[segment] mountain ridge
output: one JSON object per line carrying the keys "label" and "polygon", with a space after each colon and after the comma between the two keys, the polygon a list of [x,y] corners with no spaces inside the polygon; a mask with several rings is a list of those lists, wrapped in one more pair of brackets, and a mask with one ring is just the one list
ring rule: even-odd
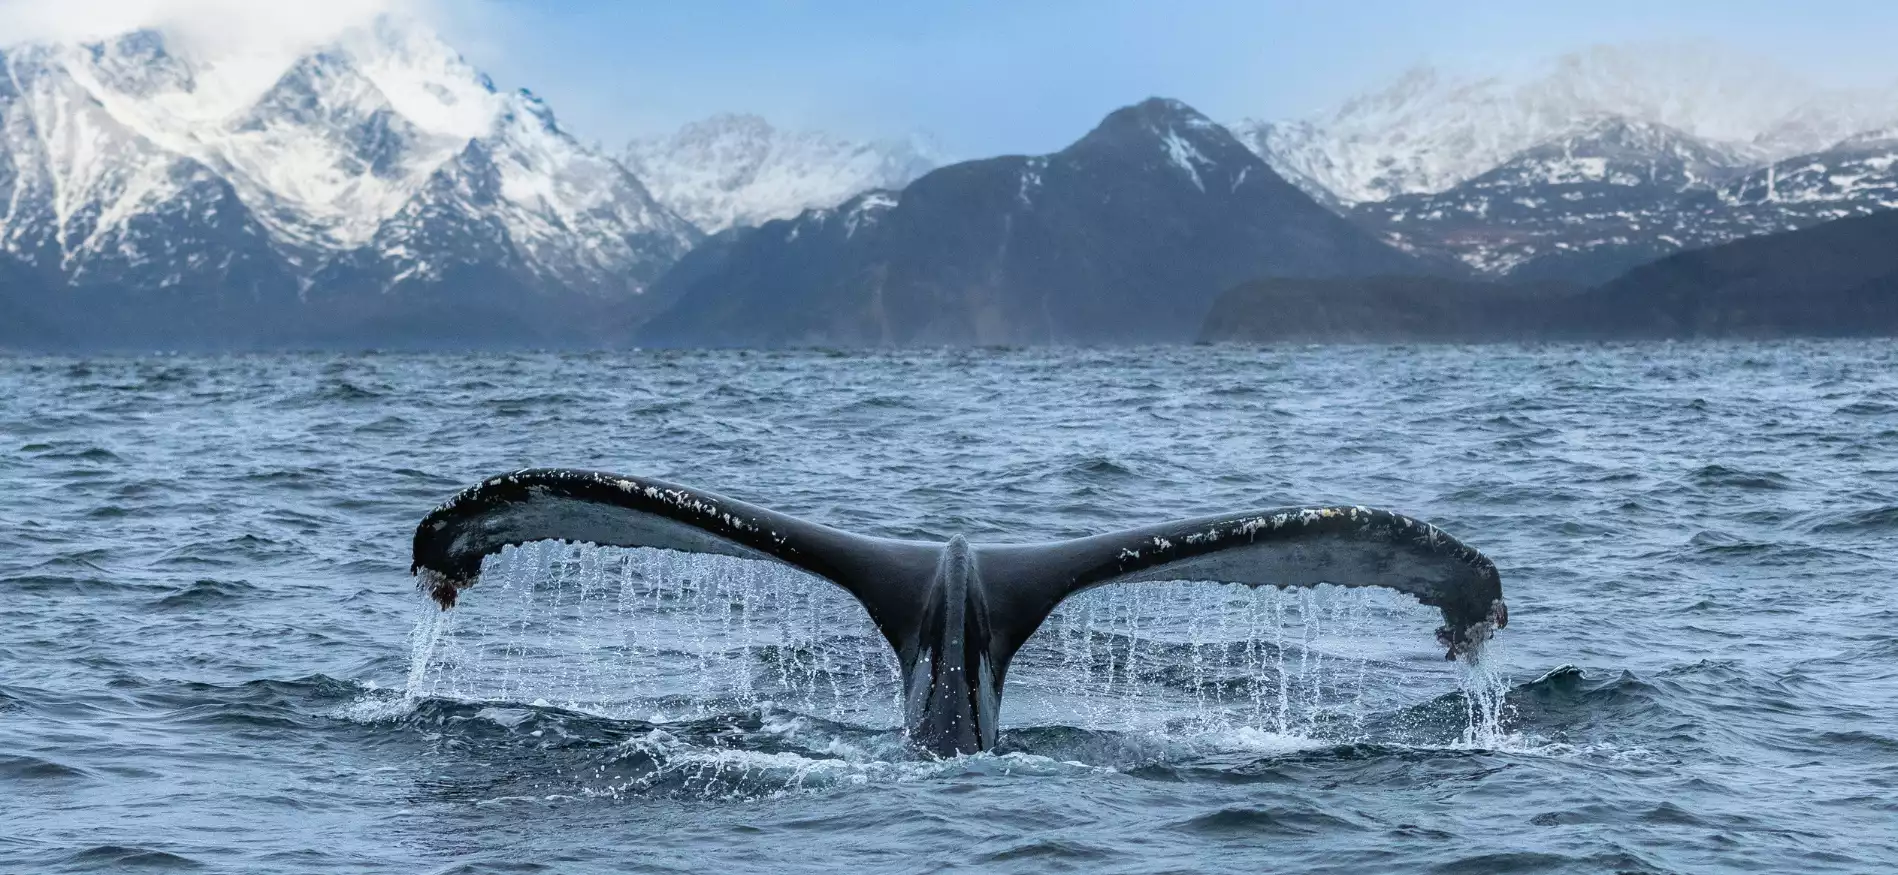
{"label": "mountain ridge", "polygon": [[1284,122],[1245,122],[1233,126],[1243,142],[1322,203],[1365,224],[1407,252],[1459,262],[1477,278],[1600,283],[1641,262],[1681,251],[1898,207],[1898,89],[1826,89],[1744,57],[1703,47],[1672,58],[1654,46],[1603,46],[1562,56],[1527,77],[1454,75],[1431,67],[1415,68],[1386,87],[1352,98],[1326,113]]}
{"label": "mountain ridge", "polygon": [[[1635,265],[1671,254],[1756,236],[1810,227],[1833,220],[1898,208],[1898,141],[1869,133],[1829,150],[1757,165],[1732,152],[1677,131],[1613,118],[1592,129],[1523,151],[1504,164],[1441,193],[1400,196],[1350,207],[1350,214],[1410,249],[1456,259],[1483,277],[1592,283],[1604,281]],[[1598,135],[1604,130],[1630,131],[1642,128],[1646,136],[1614,142]]]}
{"label": "mountain ridge", "polygon": [[737,226],[755,226],[773,219],[791,218],[807,209],[835,206],[864,191],[899,188],[942,163],[940,151],[915,136],[905,140],[855,141],[818,132],[779,129],[755,114],[719,114],[685,125],[669,136],[634,139],[624,150],[624,163],[651,187],[660,201],[711,234]]}
{"label": "mountain ridge", "polygon": [[[774,312],[771,330],[725,336],[731,342],[1139,342],[1190,337],[1192,316],[1224,285],[1259,277],[1402,272],[1596,284],[1669,254],[1898,208],[1898,115],[1881,95],[1774,86],[1754,109],[1732,108],[1736,86],[1779,76],[1718,65],[1688,74],[1622,49],[1575,53],[1529,83],[1419,71],[1316,120],[1224,129],[1178,101],[1154,99],[1117,110],[1060,152],[939,165],[940,155],[921,141],[862,141],[776,128],[756,116],[718,115],[612,155],[578,141],[531,91],[503,91],[428,29],[387,16],[286,58],[273,76],[239,83],[220,63],[177,50],[155,29],[80,44],[29,43],[0,48],[0,296],[34,336],[80,345],[616,344],[644,321],[682,337],[718,322]],[[706,289],[721,282],[733,291],[721,304]]]}
{"label": "mountain ridge", "polygon": [[1451,281],[1420,277],[1250,281],[1225,290],[1214,302],[1199,334],[1201,341],[1259,343],[1354,342],[1518,342],[1875,336],[1898,335],[1898,210],[1885,211],[1678,253],[1636,266],[1606,282],[1586,288],[1565,285]]}
{"label": "mountain ridge", "polygon": [[1472,75],[1425,65],[1414,67],[1387,85],[1303,118],[1275,121],[1251,119],[1233,123],[1236,134],[1290,180],[1318,189],[1346,206],[1398,196],[1444,192],[1536,145],[1570,136],[1591,120],[1610,115],[1666,126],[1762,162],[1823,150],[1856,132],[1898,124],[1898,87],[1883,90],[1822,88],[1766,62],[1701,44],[1599,45],[1559,56],[1525,75]]}
{"label": "mountain ridge", "polygon": [[684,260],[657,292],[677,301],[640,334],[649,343],[717,345],[1116,342],[1190,339],[1211,296],[1231,281],[1277,270],[1312,274],[1420,270],[1424,266],[1325,209],[1276,174],[1223,128],[1179,101],[1155,98],[1112,112],[1063,151],[1037,156],[1012,155],[947,165],[924,175],[899,192],[867,192],[833,209],[811,210],[728,240],[715,255]]}
{"label": "mountain ridge", "polygon": [[[503,93],[431,32],[387,18],[288,60],[282,74],[255,94],[218,83],[215,66],[174,54],[156,30],[78,45],[32,44],[5,49],[6,83],[0,89],[0,182],[9,196],[0,223],[0,250],[25,265],[41,289],[31,304],[42,320],[99,343],[171,342],[188,333],[189,312],[256,311],[248,329],[239,320],[217,327],[231,343],[268,343],[296,337],[312,292],[331,301],[350,296],[365,310],[406,311],[377,299],[417,295],[454,306],[454,297],[425,289],[451,276],[496,274],[481,285],[509,289],[486,300],[501,331],[511,322],[550,324],[536,312],[574,299],[607,299],[638,313],[647,286],[703,235],[663,206],[614,158],[589,149],[561,128],[549,107],[525,90]],[[89,311],[112,306],[104,287],[117,288],[129,313],[140,300],[177,300],[178,314],[98,319]],[[427,312],[412,311],[410,330],[435,337]],[[592,329],[575,317],[576,338]]]}

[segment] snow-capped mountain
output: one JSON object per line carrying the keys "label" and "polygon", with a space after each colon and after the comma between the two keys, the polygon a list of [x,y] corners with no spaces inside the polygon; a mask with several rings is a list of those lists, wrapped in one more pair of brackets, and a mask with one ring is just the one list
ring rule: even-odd
{"label": "snow-capped mountain", "polygon": [[527,92],[509,95],[490,133],[474,139],[430,174],[423,185],[380,225],[367,247],[377,254],[385,286],[444,280],[452,268],[492,267],[507,270],[530,285],[543,284],[598,297],[616,298],[639,293],[701,236],[691,225],[655,202],[636,178],[616,161],[585,149],[560,131],[547,105]]}
{"label": "snow-capped mountain", "polygon": [[1718,188],[1743,173],[1749,162],[1731,150],[1664,126],[1614,117],[1599,119],[1578,132],[1524,150],[1501,165],[1440,193],[1402,195],[1356,206],[1352,212],[1406,247],[1454,257],[1481,274],[1590,281],[1605,280],[1634,265],[1679,249],[1727,239],[1727,223],[1712,197]]}
{"label": "snow-capped mountain", "polygon": [[1416,68],[1391,86],[1308,120],[1235,125],[1236,134],[1284,176],[1336,210],[1354,216],[1410,251],[1456,259],[1483,276],[1598,282],[1634,265],[1669,253],[1891,207],[1898,190],[1892,167],[1898,152],[1898,91],[1820,89],[1762,62],[1705,48],[1601,47],[1564,56],[1527,78],[1459,77],[1429,68]]}
{"label": "snow-capped mountain", "polygon": [[1898,91],[1845,91],[1814,86],[1768,63],[1703,46],[1603,46],[1565,55],[1527,76],[1467,76],[1429,67],[1414,68],[1388,87],[1309,118],[1275,122],[1251,120],[1232,125],[1237,135],[1289,179],[1347,205],[1402,195],[1441,192],[1495,168],[1526,149],[1572,135],[1606,115],[1664,126],[1760,161],[1820,150],[1855,132],[1898,122]]}
{"label": "snow-capped mountain", "polygon": [[[163,148],[116,114],[93,91],[104,80],[134,93],[160,93],[189,81],[188,71],[166,62],[149,35],[135,35],[120,46],[65,51],[43,46],[22,47],[0,55],[7,74],[0,84],[0,261],[10,280],[0,294],[30,322],[47,322],[38,316],[60,307],[80,313],[94,326],[158,324],[165,310],[216,304],[205,323],[288,298],[295,290],[260,225],[229,183],[201,161]],[[125,290],[133,299],[126,308],[97,308],[98,302]],[[56,302],[44,294],[55,287],[62,293]]]}
{"label": "snow-capped mountain", "polygon": [[[282,328],[305,320],[290,312],[322,281],[321,295],[397,295],[476,273],[494,296],[503,288],[518,307],[544,309],[557,298],[613,299],[637,311],[643,288],[703,236],[696,228],[660,204],[617,160],[586,148],[560,128],[548,107],[526,92],[503,93],[437,37],[415,25],[384,19],[298,57],[288,58],[275,80],[245,85],[216,61],[175,53],[160,32],[142,31],[88,45],[21,45],[4,52],[7,77],[0,91],[0,256],[28,266],[49,288],[33,302],[54,322],[78,300],[59,290],[107,285],[127,294],[175,288],[224,306],[240,296],[254,309],[277,309]],[[497,297],[482,304],[498,313],[509,304]]]}
{"label": "snow-capped mountain", "polygon": [[882,141],[852,141],[817,132],[780,130],[757,116],[727,114],[688,124],[671,136],[633,140],[626,149],[624,161],[662,203],[711,234],[735,226],[754,226],[773,219],[792,217],[806,209],[836,206],[860,193],[875,189],[898,189],[942,163],[935,149],[919,138]]}
{"label": "snow-capped mountain", "polygon": [[1867,132],[1829,149],[1759,165],[1735,149],[1659,126],[1606,118],[1582,132],[1525,150],[1496,168],[1440,193],[1403,195],[1352,207],[1351,213],[1409,249],[1456,258],[1480,274],[1525,279],[1556,279],[1592,283],[1606,280],[1635,265],[1679,251],[1715,245],[1745,237],[1804,228],[1837,219],[1898,208],[1898,131]]}

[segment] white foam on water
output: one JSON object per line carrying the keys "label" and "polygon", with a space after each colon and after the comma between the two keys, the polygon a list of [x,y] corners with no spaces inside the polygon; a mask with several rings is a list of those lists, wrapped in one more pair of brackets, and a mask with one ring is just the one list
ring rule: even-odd
{"label": "white foam on water", "polygon": [[1271,756],[1278,756],[1334,747],[1337,742],[1300,735],[1291,735],[1250,727],[1240,727],[1209,733],[1197,740],[1195,745],[1225,752],[1240,752]]}
{"label": "white foam on water", "polygon": [[415,711],[416,700],[390,691],[369,690],[359,697],[329,712],[327,716],[358,723],[376,723],[398,719]]}
{"label": "white foam on water", "polygon": [[625,743],[621,748],[625,756],[639,760],[643,768],[630,775],[613,763],[597,766],[581,792],[588,797],[620,798],[659,795],[710,800],[737,801],[774,798],[835,788],[926,781],[961,775],[990,775],[1022,777],[1104,773],[1113,769],[1026,753],[981,754],[940,759],[901,759],[896,750],[874,750],[846,743],[829,747],[818,756],[792,751],[763,751],[737,747],[701,746],[660,730]]}

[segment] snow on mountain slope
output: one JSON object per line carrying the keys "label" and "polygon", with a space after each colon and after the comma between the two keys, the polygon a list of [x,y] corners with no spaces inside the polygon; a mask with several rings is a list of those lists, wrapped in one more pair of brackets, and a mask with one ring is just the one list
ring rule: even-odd
{"label": "snow on mountain slope", "polygon": [[1682,248],[1722,239],[1724,223],[1709,218],[1715,189],[1743,172],[1748,163],[1733,151],[1667,127],[1611,117],[1595,121],[1580,131],[1524,150],[1500,166],[1440,193],[1402,195],[1356,206],[1352,212],[1409,248],[1452,256],[1480,273],[1591,282],[1606,279],[1635,263]]}
{"label": "snow on mountain slope", "polygon": [[1883,89],[1856,89],[1817,95],[1777,121],[1754,138],[1758,153],[1766,158],[1782,160],[1794,156],[1825,151],[1853,139],[1860,139],[1898,126],[1898,87]]}
{"label": "snow on mountain slope", "polygon": [[1898,128],[1865,132],[1823,151],[1784,159],[1755,170],[1719,189],[1721,205],[1739,216],[1749,233],[1769,233],[1797,229],[1836,219],[1898,208]]}
{"label": "snow on mountain slope", "polygon": [[[189,158],[166,150],[114,116],[105,105],[92,99],[84,83],[67,72],[74,55],[44,47],[28,47],[5,54],[7,82],[0,94],[0,112],[6,117],[4,150],[10,183],[4,216],[0,216],[0,240],[8,254],[81,283],[96,274],[119,274],[125,266],[156,255],[162,241],[140,241],[130,232],[134,221],[142,216],[177,211],[181,200],[194,193],[201,197],[207,193],[205,168]],[[170,274],[162,273],[139,285],[167,286]]]}
{"label": "snow on mountain slope", "polygon": [[793,217],[805,209],[837,206],[859,193],[874,189],[897,189],[941,163],[932,148],[916,140],[863,142],[845,140],[821,133],[780,130],[755,115],[719,115],[684,126],[672,136],[634,140],[627,148],[624,162],[665,204],[711,234],[733,226],[754,226],[770,220]]}
{"label": "snow on mountain slope", "polygon": [[1440,193],[1402,195],[1351,207],[1351,213],[1407,247],[1454,257],[1482,274],[1591,283],[1606,280],[1632,266],[1682,250],[1717,245],[1743,237],[1791,230],[1898,207],[1898,130],[1870,131],[1825,150],[1759,165],[1736,150],[1663,127],[1610,118],[1579,132],[1525,150],[1500,166]]}
{"label": "snow on mountain slope", "polygon": [[346,56],[323,52],[301,59],[246,112],[228,122],[202,149],[260,211],[277,238],[289,246],[320,251],[342,250],[363,244],[463,142],[449,136],[430,135],[395,110],[383,94]]}
{"label": "snow on mountain slope", "polygon": [[433,33],[410,22],[384,18],[365,28],[344,33],[337,47],[349,55],[399,114],[430,134],[461,139],[477,137],[490,132],[497,116],[508,108],[487,75],[468,64],[459,53]]}
{"label": "snow on mountain slope", "polygon": [[[524,288],[617,297],[634,295],[703,235],[659,203],[616,160],[585,147],[559,127],[548,107],[525,93],[505,95],[436,36],[417,25],[385,18],[299,56],[284,58],[276,76],[256,77],[256,58],[245,59],[248,80],[226,59],[189,57],[173,52],[162,33],[146,30],[86,45],[22,45],[5,51],[8,79],[0,88],[0,187],[7,199],[0,220],[0,246],[58,284],[80,283],[112,262],[110,274],[130,286],[213,281],[230,262],[274,260],[276,270],[309,286],[332,265],[348,265],[354,276],[381,276],[384,291],[442,276],[437,264],[488,265],[521,277]],[[223,240],[229,257],[190,248],[192,240]],[[475,235],[424,227],[430,220],[482,231]],[[462,251],[421,241],[459,241]]]}
{"label": "snow on mountain slope", "polygon": [[1819,88],[1767,63],[1709,47],[1651,46],[1603,46],[1565,55],[1527,77],[1467,76],[1424,66],[1412,70],[1388,87],[1309,118],[1282,122],[1244,121],[1233,126],[1237,135],[1290,180],[1350,205],[1399,195],[1441,192],[1500,165],[1525,149],[1572,134],[1605,115],[1660,125],[1766,160],[1821,149],[1848,133],[1898,120],[1898,92],[1844,92]]}
{"label": "snow on mountain slope", "polygon": [[383,227],[372,245],[389,271],[388,285],[440,280],[449,266],[486,264],[521,274],[521,278],[596,296],[634,296],[701,238],[696,228],[655,202],[623,165],[588,150],[560,129],[547,105],[527,92],[510,95],[492,133],[469,142],[461,152],[433,173],[425,186]]}

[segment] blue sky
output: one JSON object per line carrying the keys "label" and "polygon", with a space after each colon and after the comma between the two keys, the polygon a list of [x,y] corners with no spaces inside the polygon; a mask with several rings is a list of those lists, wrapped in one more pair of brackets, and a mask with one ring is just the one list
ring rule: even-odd
{"label": "blue sky", "polygon": [[493,0],[454,7],[444,24],[470,56],[506,85],[526,85],[549,99],[577,133],[611,142],[636,133],[658,132],[715,111],[754,111],[781,122],[874,135],[926,129],[957,155],[1047,151],[1070,141],[1111,108],[1154,94],[1179,97],[1218,118],[1297,115],[1376,86],[1420,60],[1483,69],[1521,64],[1600,41],[1709,41],[1755,54],[1819,81],[1898,83],[1898,1],[1768,2],[1749,0],[1598,0],[1571,3],[1534,0],[1361,0],[1357,2],[1125,2],[1121,0],[933,3],[785,0],[634,3],[605,0]]}
{"label": "blue sky", "polygon": [[550,100],[570,131],[614,145],[631,135],[662,132],[717,111],[751,111],[784,123],[865,135],[896,135],[924,129],[957,156],[1049,151],[1072,141],[1110,109],[1154,94],[1181,98],[1219,119],[1299,115],[1383,84],[1418,61],[1484,71],[1528,64],[1595,43],[1704,42],[1726,46],[1819,82],[1898,85],[1898,0],[1248,0],[1038,0],[963,0],[953,3],[852,0],[0,0],[0,42],[120,31],[135,26],[179,27],[247,49],[268,42],[303,43],[393,9],[427,18],[504,87],[529,87]]}

